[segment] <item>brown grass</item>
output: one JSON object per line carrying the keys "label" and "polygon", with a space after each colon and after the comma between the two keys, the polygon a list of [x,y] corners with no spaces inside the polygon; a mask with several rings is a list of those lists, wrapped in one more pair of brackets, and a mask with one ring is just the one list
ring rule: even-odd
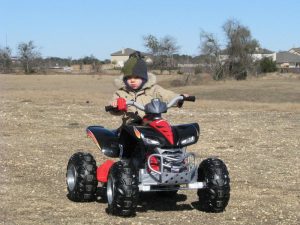
{"label": "brown grass", "polygon": [[[51,76],[37,75],[22,76],[12,75],[0,75],[0,170],[0,224],[182,224],[299,224],[299,187],[300,111],[300,79],[292,77],[285,78],[273,77],[243,81],[208,82],[195,86],[171,88],[178,93],[189,93],[198,96],[195,103],[185,103],[183,109],[173,109],[165,116],[172,124],[198,122],[201,127],[201,137],[198,143],[188,149],[197,154],[199,161],[210,156],[217,156],[224,160],[228,166],[231,179],[231,199],[225,213],[217,214],[207,214],[197,210],[197,196],[195,191],[181,191],[175,199],[162,199],[154,195],[145,195],[140,201],[136,217],[126,219],[109,216],[105,213],[106,204],[102,202],[76,203],[67,200],[65,179],[66,167],[69,157],[79,149],[93,153],[99,165],[105,158],[90,139],[85,138],[85,128],[90,125],[102,125],[109,128],[116,128],[120,123],[120,119],[109,115],[104,110],[104,106],[108,103],[114,89],[113,82],[114,76],[55,75]],[[158,76],[160,83],[167,86],[170,76]]]}

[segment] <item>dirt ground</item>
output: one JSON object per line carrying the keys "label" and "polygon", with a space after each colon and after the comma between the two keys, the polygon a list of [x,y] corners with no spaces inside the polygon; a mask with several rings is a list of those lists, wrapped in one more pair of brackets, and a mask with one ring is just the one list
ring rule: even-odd
{"label": "dirt ground", "polygon": [[[300,144],[300,79],[296,77],[283,77],[275,76],[244,81],[209,82],[195,86],[172,88],[179,93],[188,93],[196,95],[198,100],[194,103],[186,103],[182,109],[173,109],[165,116],[172,124],[198,122],[201,128],[201,136],[199,142],[188,150],[196,153],[199,161],[210,156],[218,156],[228,165],[231,181],[231,199],[225,212],[217,214],[204,213],[198,210],[196,191],[180,191],[175,199],[160,198],[153,194],[144,195],[139,202],[136,216],[132,218],[121,218],[107,215],[106,210],[107,204],[103,201],[84,203],[75,203],[68,200],[65,178],[66,168],[69,157],[80,149],[94,154],[98,165],[106,159],[91,140],[85,136],[85,128],[90,125],[102,125],[109,128],[116,128],[120,123],[120,119],[111,116],[104,111],[114,89],[113,76],[55,75],[0,75],[0,205],[0,224],[10,225],[19,224],[190,224],[300,224],[300,160],[299,156]],[[169,83],[164,77],[163,85]]]}

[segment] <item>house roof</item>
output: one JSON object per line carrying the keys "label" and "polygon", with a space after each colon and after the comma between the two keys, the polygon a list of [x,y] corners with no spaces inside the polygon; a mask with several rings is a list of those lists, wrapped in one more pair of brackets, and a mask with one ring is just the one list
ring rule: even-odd
{"label": "house roof", "polygon": [[286,51],[284,52],[280,52],[276,53],[276,62],[279,63],[300,63],[300,56]]}
{"label": "house roof", "polygon": [[263,48],[257,48],[254,53],[255,54],[270,54],[275,53],[273,51]]}
{"label": "house roof", "polygon": [[[120,50],[111,54],[111,56],[128,56],[134,52],[136,51],[138,51],[130,48],[126,48],[121,50]],[[145,55],[149,55],[149,54],[141,52],[141,54],[145,56]]]}
{"label": "house roof", "polygon": [[299,54],[300,54],[300,47],[298,48],[292,48],[288,51],[291,52],[295,52]]}

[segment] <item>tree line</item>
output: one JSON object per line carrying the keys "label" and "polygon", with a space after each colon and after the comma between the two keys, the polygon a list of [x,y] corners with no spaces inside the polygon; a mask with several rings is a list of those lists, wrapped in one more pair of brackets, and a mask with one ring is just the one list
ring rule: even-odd
{"label": "tree line", "polygon": [[[221,49],[220,44],[216,36],[209,32],[203,30],[200,34],[200,54],[195,57],[187,55],[182,55],[178,54],[180,47],[174,37],[167,35],[161,38],[158,38],[151,34],[143,36],[143,43],[147,52],[151,55],[152,61],[149,69],[169,70],[169,71],[178,69],[178,64],[197,64],[198,66],[194,68],[193,73],[206,72],[210,73],[215,80],[223,79],[227,77],[231,77],[238,80],[245,79],[249,73],[266,72],[271,72],[276,70],[276,63],[269,58],[265,58],[258,62],[253,61],[252,56],[256,49],[260,47],[258,40],[254,39],[249,28],[243,25],[238,20],[230,19],[225,22],[222,28],[226,38],[226,44],[225,48]],[[41,54],[32,40],[27,43],[23,42],[17,46],[18,54],[17,64],[13,59],[10,47],[0,48],[0,72],[8,73],[13,72],[14,67],[20,66],[26,74],[43,71],[43,69],[55,66],[70,66],[76,64],[83,65],[87,64],[92,65],[95,72],[99,72],[102,64],[111,62],[109,60],[101,61],[92,55],[79,59],[52,57],[42,59]],[[222,60],[220,55],[225,55],[228,57]]]}
{"label": "tree line", "polygon": [[[249,29],[238,21],[233,19],[231,19],[226,21],[222,27],[227,42],[225,48],[221,49],[220,44],[216,36],[209,32],[201,31],[200,36],[200,44],[199,46],[201,54],[197,57],[187,57],[186,62],[197,63],[200,65],[194,69],[194,73],[203,72],[209,72],[216,81],[227,77],[231,77],[238,80],[245,79],[248,74],[255,74],[263,72],[272,72],[276,71],[276,62],[269,58],[264,58],[259,61],[254,61],[252,57],[256,50],[260,48],[259,41],[253,38]],[[151,34],[144,37],[144,45],[148,51],[153,55],[153,65],[155,68],[166,69],[170,69],[174,67],[176,59],[174,57],[180,48],[173,37],[167,36],[159,40]],[[221,59],[220,55],[226,55],[228,58]]]}
{"label": "tree line", "polygon": [[94,55],[84,57],[79,59],[66,58],[52,57],[42,58],[41,54],[37,47],[32,40],[28,42],[21,42],[17,47],[18,52],[16,60],[12,55],[12,50],[8,47],[0,48],[0,72],[5,73],[9,73],[14,72],[15,69],[20,68],[24,71],[25,74],[29,74],[37,72],[44,72],[47,68],[64,67],[69,67],[72,65],[92,65],[95,72],[99,72],[102,64],[108,63],[111,61],[107,60],[102,61],[93,56]]}

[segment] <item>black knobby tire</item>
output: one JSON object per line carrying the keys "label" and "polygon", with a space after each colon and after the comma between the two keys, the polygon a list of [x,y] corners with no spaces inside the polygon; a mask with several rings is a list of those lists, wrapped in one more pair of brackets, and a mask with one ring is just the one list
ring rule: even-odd
{"label": "black knobby tire", "polygon": [[199,197],[199,203],[201,211],[217,213],[219,212],[223,212],[228,204],[230,196],[230,180],[228,171],[226,165],[220,159],[214,158],[209,158],[204,160],[203,160],[199,166],[198,171],[198,181],[202,182],[206,182],[206,188],[202,189],[199,189],[197,193]]}
{"label": "black knobby tire", "polygon": [[109,174],[107,186],[108,213],[113,215],[122,216],[134,216],[136,210],[138,199],[139,190],[138,187],[138,177],[132,164],[128,161],[117,161],[111,168]]}
{"label": "black knobby tire", "polygon": [[66,181],[67,181],[68,197],[71,200],[76,202],[89,201],[94,200],[98,182],[96,178],[96,163],[92,155],[88,153],[78,152],[73,154],[69,160],[67,168]]}

